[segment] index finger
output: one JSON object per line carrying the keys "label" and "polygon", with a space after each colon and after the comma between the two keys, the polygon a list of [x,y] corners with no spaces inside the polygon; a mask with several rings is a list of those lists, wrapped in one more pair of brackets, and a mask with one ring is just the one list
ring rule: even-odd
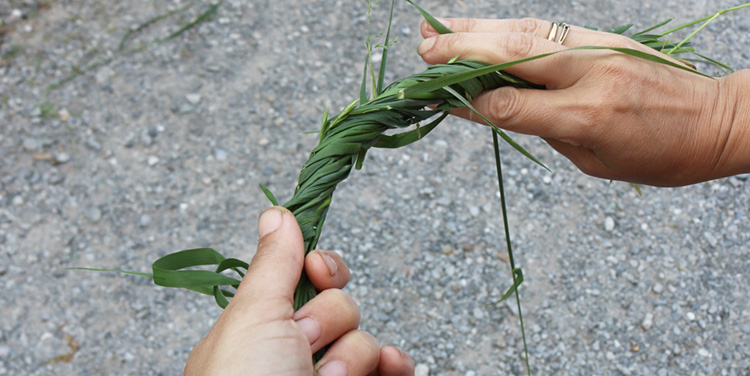
{"label": "index finger", "polygon": [[[486,19],[464,18],[452,18],[448,19],[439,19],[444,25],[456,33],[519,33],[546,40],[552,30],[552,22],[534,18],[510,19]],[[632,39],[621,35],[593,30],[569,24],[570,31],[563,44],[567,47],[594,46],[624,47],[638,49],[648,52],[640,43],[634,43]],[[420,28],[422,34],[425,39],[439,34],[428,23],[423,21]]]}
{"label": "index finger", "polygon": [[[439,35],[425,39],[419,46],[418,51],[424,61],[430,64],[443,64],[456,56],[461,60],[472,60],[491,65],[519,60],[535,56],[563,51],[565,48],[555,43],[528,35],[517,33],[500,32],[496,33],[458,33]],[[564,87],[577,80],[581,73],[569,69],[571,61],[560,54],[556,54],[541,59],[530,61],[510,67],[504,71],[534,83],[554,87]]]}

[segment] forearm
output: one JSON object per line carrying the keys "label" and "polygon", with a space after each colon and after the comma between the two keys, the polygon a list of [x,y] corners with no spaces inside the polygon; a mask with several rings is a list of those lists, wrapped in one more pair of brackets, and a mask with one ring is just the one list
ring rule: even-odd
{"label": "forearm", "polygon": [[726,98],[730,112],[726,118],[730,122],[731,128],[722,154],[720,170],[724,176],[728,176],[745,173],[750,173],[750,69],[746,69],[734,73],[722,79],[722,86],[725,88],[723,94]]}

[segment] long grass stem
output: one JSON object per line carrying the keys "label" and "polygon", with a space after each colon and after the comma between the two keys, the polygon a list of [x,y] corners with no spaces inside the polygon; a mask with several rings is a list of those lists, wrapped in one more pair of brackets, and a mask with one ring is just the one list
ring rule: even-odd
{"label": "long grass stem", "polygon": [[[497,132],[492,130],[494,152],[498,182],[498,188],[500,193],[501,207],[506,243],[514,286],[518,285],[516,269],[513,254],[510,236],[505,194],[502,173],[501,158],[499,148],[499,142]],[[527,375],[531,375],[529,360],[528,348],[526,338],[519,292],[517,287],[515,290],[515,296],[518,310],[520,326],[523,343]]]}

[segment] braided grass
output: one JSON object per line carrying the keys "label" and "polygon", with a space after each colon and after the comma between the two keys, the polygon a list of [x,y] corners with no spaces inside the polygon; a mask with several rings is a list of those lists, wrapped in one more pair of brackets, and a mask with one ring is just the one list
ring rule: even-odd
{"label": "braided grass", "polygon": [[[361,166],[366,152],[372,147],[399,147],[417,140],[430,131],[442,121],[450,108],[466,107],[464,102],[456,97],[457,92],[469,101],[483,91],[509,85],[530,88],[536,86],[507,74],[497,72],[483,75],[448,86],[406,97],[405,90],[419,83],[472,71],[487,65],[471,61],[458,61],[448,64],[431,66],[423,72],[395,82],[385,89],[378,97],[359,106],[356,100],[339,114],[329,119],[324,117],[321,128],[319,144],[313,150],[301,170],[293,197],[283,206],[293,212],[301,228],[304,239],[306,253],[315,249],[334,191],[339,183],[346,179],[353,168]],[[315,296],[315,289],[303,273],[295,295],[295,310]],[[392,136],[384,135],[390,130],[407,128],[438,115],[442,114],[425,127],[420,127],[412,131]]]}

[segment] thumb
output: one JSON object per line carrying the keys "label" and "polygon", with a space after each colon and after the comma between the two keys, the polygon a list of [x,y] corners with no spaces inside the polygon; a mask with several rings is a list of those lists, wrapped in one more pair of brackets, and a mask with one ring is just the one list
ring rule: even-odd
{"label": "thumb", "polygon": [[243,305],[261,302],[277,302],[281,299],[292,305],[294,292],[302,271],[304,260],[304,243],[301,231],[293,214],[288,210],[282,207],[272,207],[265,210],[258,219],[258,225],[259,239],[256,253],[232,301],[236,305]]}

